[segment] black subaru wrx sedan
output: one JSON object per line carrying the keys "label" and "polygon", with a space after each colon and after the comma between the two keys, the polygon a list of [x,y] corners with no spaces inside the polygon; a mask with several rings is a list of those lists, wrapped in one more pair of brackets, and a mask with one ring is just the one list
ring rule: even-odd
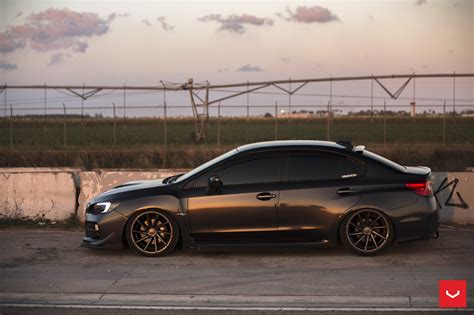
{"label": "black subaru wrx sedan", "polygon": [[135,252],[148,256],[162,256],[170,253],[180,240],[184,249],[258,249],[271,246],[285,249],[291,246],[310,247],[336,246],[339,241],[358,255],[375,255],[392,244],[437,237],[439,222],[438,209],[432,192],[429,168],[403,166],[366,150],[363,146],[353,146],[350,142],[302,141],[273,141],[240,146],[186,173],[158,180],[125,183],[99,195],[89,202],[86,209],[86,235],[82,243],[89,247],[127,243]]}

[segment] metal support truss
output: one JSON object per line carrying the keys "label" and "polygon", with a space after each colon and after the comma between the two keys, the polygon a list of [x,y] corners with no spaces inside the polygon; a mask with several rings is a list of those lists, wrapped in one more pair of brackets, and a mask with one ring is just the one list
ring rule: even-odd
{"label": "metal support truss", "polygon": [[[194,83],[193,79],[189,79],[187,83],[175,83],[160,81],[162,85],[154,86],[132,86],[128,85],[116,86],[95,86],[75,85],[71,86],[59,85],[6,85],[0,86],[0,93],[5,93],[4,101],[5,113],[7,104],[6,93],[7,89],[45,89],[43,90],[52,89],[60,91],[66,91],[85,100],[96,95],[101,91],[125,90],[130,91],[138,90],[143,91],[189,91],[194,121],[194,130],[192,134],[193,138],[196,142],[201,142],[206,138],[206,134],[209,118],[209,106],[245,94],[249,94],[255,91],[269,87],[274,87],[288,94],[291,102],[291,96],[310,83],[330,82],[331,89],[333,82],[370,80],[372,84],[371,91],[371,103],[373,100],[373,82],[375,81],[391,99],[398,99],[411,80],[419,78],[453,78],[453,106],[455,106],[455,79],[461,77],[474,77],[474,73],[451,73],[429,74],[412,74],[384,75],[357,76],[345,77],[328,77],[304,79],[296,79],[266,81],[246,82],[230,84],[211,84],[207,81],[199,83]],[[392,92],[380,81],[390,79],[407,79],[396,92]],[[242,88],[246,89],[238,92],[228,92],[232,94],[212,100],[210,98],[210,92],[213,90],[221,92],[227,88]],[[202,98],[198,93],[204,90],[205,94]],[[292,89],[291,84],[299,84],[296,88]],[[282,87],[282,85],[288,84],[288,89]]]}

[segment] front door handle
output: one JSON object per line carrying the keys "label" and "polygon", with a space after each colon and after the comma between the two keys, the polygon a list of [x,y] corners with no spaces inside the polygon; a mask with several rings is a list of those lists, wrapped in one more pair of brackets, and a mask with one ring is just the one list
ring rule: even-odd
{"label": "front door handle", "polygon": [[357,191],[349,187],[342,187],[344,188],[339,188],[337,191],[337,193],[342,195],[347,194],[351,194],[356,192]]}
{"label": "front door handle", "polygon": [[264,192],[257,194],[256,198],[263,201],[268,200],[275,198],[276,198],[276,194],[274,194],[267,192]]}

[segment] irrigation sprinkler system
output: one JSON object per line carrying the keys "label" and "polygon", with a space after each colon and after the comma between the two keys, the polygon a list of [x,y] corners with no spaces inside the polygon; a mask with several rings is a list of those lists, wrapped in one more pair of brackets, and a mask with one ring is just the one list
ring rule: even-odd
{"label": "irrigation sprinkler system", "polygon": [[[413,101],[415,97],[415,80],[430,78],[453,78],[453,107],[455,112],[456,96],[456,78],[474,77],[474,73],[454,73],[422,74],[374,75],[364,76],[327,77],[304,79],[292,79],[282,80],[246,82],[230,84],[211,84],[207,81],[195,83],[192,78],[184,83],[174,83],[161,80],[159,85],[149,86],[114,85],[110,86],[102,85],[49,85],[45,84],[39,85],[6,85],[0,86],[0,92],[4,94],[5,118],[7,109],[7,89],[44,90],[44,109],[46,118],[46,90],[54,90],[81,98],[81,108],[84,101],[103,92],[123,91],[124,113],[125,118],[126,98],[127,91],[163,91],[163,101],[165,117],[166,119],[166,92],[188,91],[194,119],[194,126],[193,137],[195,142],[202,142],[206,137],[209,119],[209,106],[213,105],[232,98],[247,94],[247,114],[249,110],[248,94],[270,87],[274,87],[289,95],[289,111],[291,116],[291,97],[308,84],[313,83],[329,82],[329,95],[328,110],[330,111],[332,99],[332,82],[353,81],[371,81],[371,106],[373,106],[373,87],[374,83],[378,84],[390,99],[397,100],[412,80],[413,82]],[[381,80],[405,79],[404,83],[395,91],[391,91]],[[221,92],[229,92],[227,96],[211,99],[210,91]],[[243,90],[235,91],[225,90],[234,88],[243,88]],[[204,90],[203,98],[198,94]]]}

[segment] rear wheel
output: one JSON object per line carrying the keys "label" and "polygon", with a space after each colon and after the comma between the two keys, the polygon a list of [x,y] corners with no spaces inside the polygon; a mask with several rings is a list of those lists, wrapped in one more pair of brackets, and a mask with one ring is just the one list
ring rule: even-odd
{"label": "rear wheel", "polygon": [[165,212],[157,210],[146,210],[137,213],[129,219],[126,229],[126,238],[128,243],[133,250],[138,253],[147,256],[164,256],[168,254],[173,250],[177,243],[179,234],[177,225],[175,221],[170,215]]}
{"label": "rear wheel", "polygon": [[343,221],[340,228],[340,237],[345,246],[349,248],[355,253],[359,255],[366,256],[376,255],[388,247],[389,247],[393,240],[394,234],[394,230],[390,221],[386,215],[379,211],[370,209],[361,209],[347,216]]}

